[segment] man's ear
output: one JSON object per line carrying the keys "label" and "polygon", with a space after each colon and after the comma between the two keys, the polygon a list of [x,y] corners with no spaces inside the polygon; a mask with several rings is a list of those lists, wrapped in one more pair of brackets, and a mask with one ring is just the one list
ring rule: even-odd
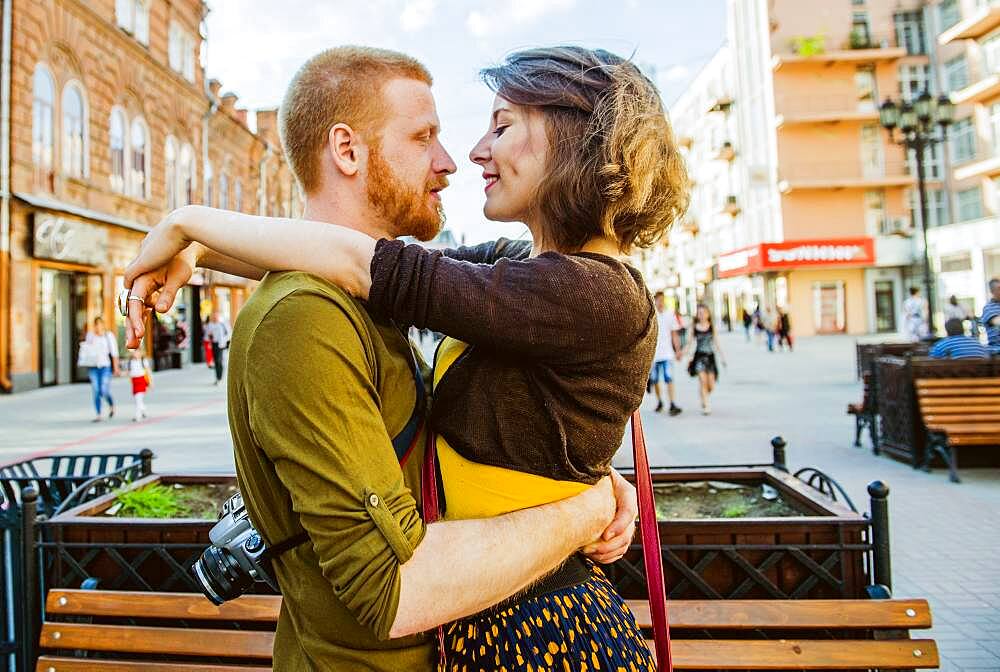
{"label": "man's ear", "polygon": [[357,133],[349,126],[343,123],[338,123],[331,127],[328,136],[328,151],[335,167],[343,174],[347,176],[353,176],[357,174],[360,168],[361,158],[360,146],[361,140]]}

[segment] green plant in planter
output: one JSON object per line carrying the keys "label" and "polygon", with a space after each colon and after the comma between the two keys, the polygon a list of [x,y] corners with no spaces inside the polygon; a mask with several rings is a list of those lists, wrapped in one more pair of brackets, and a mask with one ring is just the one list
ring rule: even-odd
{"label": "green plant in planter", "polygon": [[825,52],[825,36],[822,33],[810,36],[800,36],[794,37],[791,41],[793,50],[799,55],[808,57],[821,54]]}
{"label": "green plant in planter", "polygon": [[749,506],[745,504],[736,504],[725,508],[720,515],[725,518],[736,518],[745,516],[749,510]]}
{"label": "green plant in planter", "polygon": [[851,49],[864,49],[872,47],[872,42],[867,32],[866,31],[856,28],[850,32],[849,41],[849,45]]}
{"label": "green plant in planter", "polygon": [[117,515],[121,517],[150,518],[175,518],[182,510],[182,506],[177,495],[173,489],[159,484],[153,484],[137,490],[121,491],[117,494],[117,501],[121,506]]}

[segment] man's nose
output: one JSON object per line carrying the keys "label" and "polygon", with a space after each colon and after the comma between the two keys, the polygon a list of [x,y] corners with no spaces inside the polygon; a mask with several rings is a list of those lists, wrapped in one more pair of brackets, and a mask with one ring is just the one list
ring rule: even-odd
{"label": "man's nose", "polygon": [[440,142],[438,142],[438,150],[433,167],[436,173],[453,174],[457,171],[457,167],[453,159]]}

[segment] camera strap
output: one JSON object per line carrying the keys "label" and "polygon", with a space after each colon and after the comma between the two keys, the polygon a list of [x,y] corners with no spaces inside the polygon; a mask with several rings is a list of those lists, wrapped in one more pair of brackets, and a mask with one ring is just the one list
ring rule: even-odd
{"label": "camera strap", "polygon": [[[406,425],[392,440],[393,449],[401,466],[405,465],[417,443],[424,417],[426,402],[426,392],[424,382],[421,375],[421,370],[410,342],[406,339],[410,354],[411,371],[414,379],[416,394],[414,408]],[[273,560],[289,550],[309,540],[309,534],[304,530],[276,544],[268,547],[263,554],[266,559]]]}

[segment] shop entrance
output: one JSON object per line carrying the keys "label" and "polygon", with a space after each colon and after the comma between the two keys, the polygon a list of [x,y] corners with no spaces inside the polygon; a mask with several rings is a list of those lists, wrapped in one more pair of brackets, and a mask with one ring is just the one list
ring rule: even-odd
{"label": "shop entrance", "polygon": [[875,280],[874,285],[875,311],[875,324],[877,333],[892,333],[897,331],[895,291],[895,282],[891,280]]}
{"label": "shop entrance", "polygon": [[846,316],[844,283],[839,281],[831,282],[815,283],[813,287],[814,299],[814,317],[817,333],[839,333],[846,330]]}
{"label": "shop entrance", "polygon": [[39,277],[39,365],[40,385],[45,386],[87,381],[87,370],[76,366],[79,344],[92,320],[102,313],[102,279],[100,275],[72,272],[42,268]]}

